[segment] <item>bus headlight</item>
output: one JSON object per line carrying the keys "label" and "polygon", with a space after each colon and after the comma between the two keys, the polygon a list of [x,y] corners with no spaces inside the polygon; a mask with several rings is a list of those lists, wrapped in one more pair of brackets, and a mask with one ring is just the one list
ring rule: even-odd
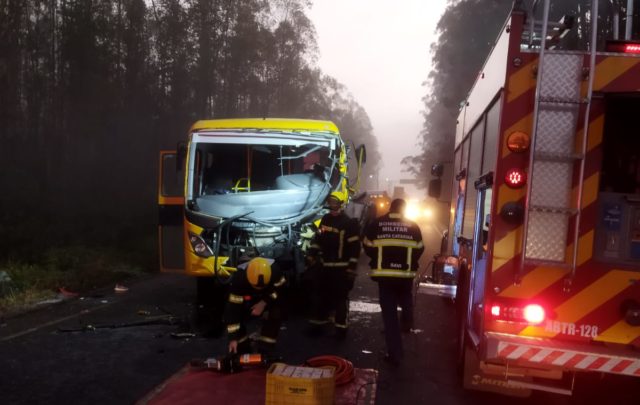
{"label": "bus headlight", "polygon": [[198,235],[189,232],[189,240],[192,248],[195,254],[201,257],[207,258],[213,256],[213,252],[203,239]]}

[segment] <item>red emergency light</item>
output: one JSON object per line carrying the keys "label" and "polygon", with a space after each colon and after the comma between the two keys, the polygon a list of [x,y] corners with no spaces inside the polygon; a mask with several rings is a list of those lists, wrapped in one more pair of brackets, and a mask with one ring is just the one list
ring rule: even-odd
{"label": "red emergency light", "polygon": [[634,54],[640,54],[640,42],[612,41],[608,41],[606,45],[606,51],[609,52],[621,53]]}
{"label": "red emergency light", "polygon": [[503,321],[527,323],[533,325],[538,325],[545,321],[546,317],[546,311],[540,304],[512,305],[508,305],[494,304],[490,306],[490,314],[494,319]]}
{"label": "red emergency light", "polygon": [[505,182],[509,187],[514,188],[519,188],[525,185],[527,180],[526,174],[523,170],[515,168],[511,168],[513,169],[508,170],[505,176]]}
{"label": "red emergency light", "polygon": [[542,323],[545,319],[545,310],[540,305],[536,304],[532,304],[525,306],[523,312],[524,318],[528,323],[533,324],[538,324]]}

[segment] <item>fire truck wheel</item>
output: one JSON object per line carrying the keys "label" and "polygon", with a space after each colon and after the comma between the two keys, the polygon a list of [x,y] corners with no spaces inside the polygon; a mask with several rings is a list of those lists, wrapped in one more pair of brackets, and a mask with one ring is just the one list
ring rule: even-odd
{"label": "fire truck wheel", "polygon": [[464,372],[465,358],[465,353],[467,344],[466,333],[466,320],[463,318],[459,318],[458,333],[457,332],[456,347],[457,351],[456,356],[456,369],[460,376],[462,376]]}
{"label": "fire truck wheel", "polygon": [[465,356],[465,351],[467,343],[466,339],[467,323],[467,312],[469,284],[470,273],[466,261],[461,261],[456,298],[457,335],[457,369],[460,373],[461,376],[464,372]]}

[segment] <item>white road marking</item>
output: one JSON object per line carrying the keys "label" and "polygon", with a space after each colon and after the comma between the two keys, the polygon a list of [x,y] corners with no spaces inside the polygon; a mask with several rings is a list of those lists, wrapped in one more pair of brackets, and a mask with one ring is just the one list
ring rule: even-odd
{"label": "white road marking", "polygon": [[361,301],[350,301],[349,311],[353,312],[374,313],[382,312],[379,305],[380,304]]}
{"label": "white road marking", "polygon": [[8,341],[9,340],[35,332],[39,330],[77,317],[81,315],[85,315],[92,312],[102,309],[112,304],[112,303],[103,304],[97,307],[89,309],[85,309],[78,313],[57,319],[53,320],[25,330],[11,335],[0,338],[0,342]]}

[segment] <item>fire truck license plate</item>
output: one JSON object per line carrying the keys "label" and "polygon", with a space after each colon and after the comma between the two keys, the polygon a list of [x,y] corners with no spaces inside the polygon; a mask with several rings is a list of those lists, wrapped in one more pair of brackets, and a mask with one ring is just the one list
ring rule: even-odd
{"label": "fire truck license plate", "polygon": [[596,338],[598,335],[598,327],[595,325],[578,324],[565,322],[555,321],[547,321],[546,325],[545,330],[550,332],[568,335],[572,336],[576,336],[588,338]]}

